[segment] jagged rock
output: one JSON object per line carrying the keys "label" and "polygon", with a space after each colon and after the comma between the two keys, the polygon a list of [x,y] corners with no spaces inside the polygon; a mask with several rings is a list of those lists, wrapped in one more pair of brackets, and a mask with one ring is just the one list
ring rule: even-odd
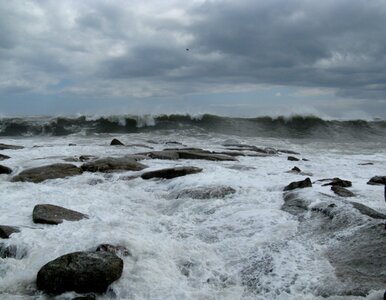
{"label": "jagged rock", "polygon": [[338,185],[333,185],[331,188],[332,191],[336,194],[342,197],[354,197],[355,195],[354,193],[347,189]]}
{"label": "jagged rock", "polygon": [[327,185],[335,186],[346,187],[350,187],[352,186],[352,182],[347,180],[343,180],[339,178],[333,178],[331,181],[331,182],[321,185],[324,186],[329,186]]}
{"label": "jagged rock", "polygon": [[22,149],[24,148],[23,146],[9,145],[1,143],[0,144],[0,150],[9,150],[7,149],[14,150]]}
{"label": "jagged rock", "polygon": [[0,154],[0,161],[5,160],[10,158],[10,157],[6,155]]}
{"label": "jagged rock", "polygon": [[120,278],[123,270],[123,261],[113,253],[103,251],[101,252],[76,252],[64,255],[54,260],[49,262],[40,269],[37,275],[36,285],[38,289],[52,294],[60,294],[69,291],[74,291],[78,293],[87,293],[91,292],[100,293],[104,293],[110,284]]}
{"label": "jagged rock", "polygon": [[161,170],[150,171],[142,174],[141,177],[143,179],[160,178],[169,179],[181,176],[198,173],[202,171],[202,169],[201,168],[193,167],[174,167],[176,168],[159,169]]}
{"label": "jagged rock", "polygon": [[9,168],[5,166],[1,165],[0,166],[0,174],[10,174],[12,173],[12,169]]}
{"label": "jagged rock", "polygon": [[292,156],[289,156],[288,155],[287,160],[292,161],[298,161],[301,160],[297,158]]}
{"label": "jagged rock", "polygon": [[48,224],[52,224],[56,225],[62,223],[64,220],[69,221],[78,221],[85,218],[88,218],[88,216],[79,212],[64,208],[59,206],[48,204],[39,204],[34,207],[33,212],[33,222],[36,223]]}
{"label": "jagged rock", "polygon": [[367,183],[367,184],[372,185],[386,185],[386,176],[375,176],[371,178]]}
{"label": "jagged rock", "polygon": [[120,141],[119,140],[114,138],[111,142],[110,145],[117,145],[124,146],[124,144]]}
{"label": "jagged rock", "polygon": [[379,212],[367,206],[357,202],[351,202],[352,206],[363,214],[375,219],[381,219],[386,220],[386,215]]}
{"label": "jagged rock", "polygon": [[99,159],[94,161],[83,164],[80,168],[84,171],[93,172],[102,172],[106,173],[118,171],[138,171],[142,170],[147,167],[140,163],[129,157],[115,158],[108,157],[108,158]]}
{"label": "jagged rock", "polygon": [[0,225],[0,238],[4,239],[8,239],[13,233],[17,233],[20,232],[19,228],[17,227],[12,226]]}
{"label": "jagged rock", "polygon": [[294,182],[292,182],[283,189],[283,191],[287,191],[292,190],[299,188],[303,188],[312,187],[312,184],[310,178],[306,178],[305,180]]}
{"label": "jagged rock", "polygon": [[17,245],[8,245],[5,243],[0,243],[0,258],[9,258],[20,259],[24,258],[27,254],[27,253],[26,249],[18,247]]}
{"label": "jagged rock", "polygon": [[103,251],[112,253],[118,255],[127,256],[131,256],[131,254],[129,250],[125,247],[120,245],[102,244],[101,244],[99,245],[98,245],[95,251],[97,252],[99,251]]}
{"label": "jagged rock", "polygon": [[219,198],[223,198],[236,192],[236,190],[230,187],[226,186],[209,186],[205,187],[201,187],[195,188],[185,189],[173,195],[175,199],[182,198],[205,199]]}
{"label": "jagged rock", "polygon": [[74,165],[68,164],[59,163],[35,168],[25,170],[20,173],[12,178],[12,182],[20,182],[18,181],[27,182],[32,182],[37,183],[41,182],[45,180],[52,179],[63,178],[71,176],[80,175],[82,172],[82,170]]}

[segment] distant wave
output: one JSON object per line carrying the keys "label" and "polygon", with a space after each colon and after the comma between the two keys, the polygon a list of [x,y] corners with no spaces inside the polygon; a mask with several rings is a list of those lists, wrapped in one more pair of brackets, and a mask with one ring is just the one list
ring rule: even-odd
{"label": "distant wave", "polygon": [[193,116],[189,115],[172,114],[153,116],[149,115],[139,116],[124,115],[104,116],[54,117],[11,117],[0,118],[0,136],[33,136],[40,135],[63,136],[73,134],[83,134],[88,135],[106,133],[137,133],[158,130],[197,130],[244,136],[278,137],[289,138],[343,138],[364,139],[382,137],[386,137],[386,121],[382,120],[375,121],[353,120],[344,121],[332,120],[324,120],[318,117],[314,116],[270,117],[244,118],[226,117],[207,114]]}

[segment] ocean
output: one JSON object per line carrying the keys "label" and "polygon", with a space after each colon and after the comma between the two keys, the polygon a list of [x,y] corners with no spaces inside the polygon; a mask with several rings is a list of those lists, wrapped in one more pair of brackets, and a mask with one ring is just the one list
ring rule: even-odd
{"label": "ocean", "polygon": [[[19,226],[20,232],[0,241],[3,246],[15,245],[17,249],[16,258],[0,258],[0,299],[51,299],[36,288],[36,274],[44,264],[66,253],[90,250],[103,243],[125,246],[131,255],[123,257],[124,267],[122,277],[113,283],[105,294],[97,295],[97,299],[230,299],[286,300],[291,299],[382,299],[386,284],[384,242],[375,244],[373,268],[352,256],[373,253],[358,241],[354,246],[350,241],[356,241],[368,230],[384,226],[384,220],[370,217],[351,206],[352,200],[386,215],[384,186],[366,184],[372,176],[386,176],[386,121],[340,120],[324,120],[314,116],[235,118],[210,115],[162,115],[149,116],[6,117],[0,118],[0,143],[21,146],[25,148],[0,150],[0,154],[10,156],[0,164],[12,169],[12,174],[0,174],[0,225]],[[106,173],[86,172],[77,176],[47,180],[40,183],[10,181],[13,177],[25,169],[66,162],[81,167],[80,157],[88,155],[99,158],[116,157],[160,151],[166,149],[201,149],[231,155],[236,160],[218,161],[199,159],[160,159],[148,157],[140,161],[148,167],[144,170]],[[35,224],[32,220],[32,210],[36,204],[54,204],[87,214],[89,218],[74,222],[66,221],[58,225]],[[144,171],[190,166],[201,168],[203,172],[169,179],[143,180],[140,176]],[[283,190],[290,182],[303,180],[308,177],[313,183],[311,188],[297,189],[293,194],[306,204],[294,211],[284,208],[286,202]],[[354,197],[347,198],[339,197],[322,180],[336,177],[351,181]],[[235,192],[224,195],[197,197],[190,191],[229,187]],[[52,299],[70,299],[76,297],[76,292],[67,292]],[[120,140],[125,146],[110,146],[113,138]],[[296,165],[302,172],[289,172]],[[299,161],[288,160],[288,156],[295,156]]]}

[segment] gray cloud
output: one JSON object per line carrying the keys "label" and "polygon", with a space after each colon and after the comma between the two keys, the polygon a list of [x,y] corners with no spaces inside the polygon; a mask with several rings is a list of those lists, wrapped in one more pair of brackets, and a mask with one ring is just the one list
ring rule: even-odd
{"label": "gray cloud", "polygon": [[260,0],[178,1],[174,0],[133,2],[120,0],[112,1],[52,1],[0,1],[0,100],[14,93],[30,93],[45,95],[77,96],[95,98],[102,96],[139,97],[208,93],[249,89],[254,86],[278,86],[332,89],[340,98],[355,98],[367,100],[386,100],[386,3],[382,0],[343,0],[339,1],[279,0],[266,1]]}

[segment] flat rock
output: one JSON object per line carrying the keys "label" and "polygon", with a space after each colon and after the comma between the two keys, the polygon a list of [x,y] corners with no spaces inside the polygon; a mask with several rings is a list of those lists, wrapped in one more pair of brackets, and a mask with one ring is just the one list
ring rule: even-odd
{"label": "flat rock", "polygon": [[277,152],[286,154],[299,155],[300,155],[300,153],[290,150],[282,149],[278,149]]}
{"label": "flat rock", "polygon": [[173,178],[201,172],[202,170],[201,168],[193,167],[177,167],[173,168],[169,168],[152,171],[147,172],[142,174],[141,177],[143,179],[160,178],[169,179]]}
{"label": "flat rock", "polygon": [[310,179],[310,178],[307,177],[307,178],[301,181],[293,182],[292,182],[283,189],[283,191],[287,191],[296,189],[301,188],[303,188],[312,187],[312,183]]}
{"label": "flat rock", "polygon": [[332,191],[336,194],[342,197],[354,197],[355,195],[354,193],[347,189],[338,185],[333,185],[331,188]]}
{"label": "flat rock", "polygon": [[371,178],[367,183],[367,184],[372,185],[386,185],[386,176],[375,176]]}
{"label": "flat rock", "polygon": [[386,220],[386,215],[379,212],[367,206],[357,202],[351,202],[352,206],[356,209],[362,214],[370,217],[376,219],[381,219]]}
{"label": "flat rock", "polygon": [[25,148],[23,146],[11,145],[0,143],[0,150],[16,150]]}
{"label": "flat rock", "polygon": [[289,156],[288,155],[287,160],[292,161],[299,161],[300,159],[293,156]]}
{"label": "flat rock", "polygon": [[76,252],[64,255],[54,260],[49,262],[40,269],[37,275],[36,285],[38,289],[51,294],[60,294],[69,291],[74,291],[78,293],[88,293],[92,292],[99,293],[104,293],[110,284],[121,277],[123,269],[123,260],[111,252],[99,251],[101,252]]}
{"label": "flat rock", "polygon": [[5,160],[10,158],[10,157],[6,155],[0,154],[0,161]]}
{"label": "flat rock", "polygon": [[82,219],[89,218],[85,214],[58,206],[49,204],[39,204],[34,207],[33,212],[33,222],[36,223],[48,224],[52,224],[56,225],[62,223],[64,220],[69,221],[78,221]]}
{"label": "flat rock", "polygon": [[238,161],[233,157],[228,155],[222,154],[216,154],[211,152],[201,151],[180,150],[177,152],[180,159],[198,159],[216,161]]}
{"label": "flat rock", "polygon": [[1,165],[0,166],[0,174],[10,174],[12,173],[12,169],[9,168],[5,166]]}
{"label": "flat rock", "polygon": [[114,138],[111,142],[110,145],[115,145],[124,146],[124,144],[120,141],[119,140]]}
{"label": "flat rock", "polygon": [[83,171],[94,172],[101,172],[106,173],[120,171],[138,171],[142,170],[147,167],[133,159],[134,158],[129,157],[113,158],[110,157],[101,159],[89,162],[82,165],[81,168]]}
{"label": "flat rock", "polygon": [[8,239],[13,233],[17,233],[20,232],[19,228],[17,227],[12,226],[0,225],[0,238],[4,239]]}
{"label": "flat rock", "polygon": [[236,190],[228,186],[208,186],[204,187],[201,187],[185,189],[173,195],[175,199],[182,198],[204,199],[220,198],[218,199],[220,199],[224,198],[229,195],[233,194],[237,191]]}
{"label": "flat rock", "polygon": [[329,186],[329,185],[333,186],[346,187],[350,187],[352,186],[352,182],[347,180],[343,180],[339,178],[332,178],[330,182],[322,185],[323,186]]}

